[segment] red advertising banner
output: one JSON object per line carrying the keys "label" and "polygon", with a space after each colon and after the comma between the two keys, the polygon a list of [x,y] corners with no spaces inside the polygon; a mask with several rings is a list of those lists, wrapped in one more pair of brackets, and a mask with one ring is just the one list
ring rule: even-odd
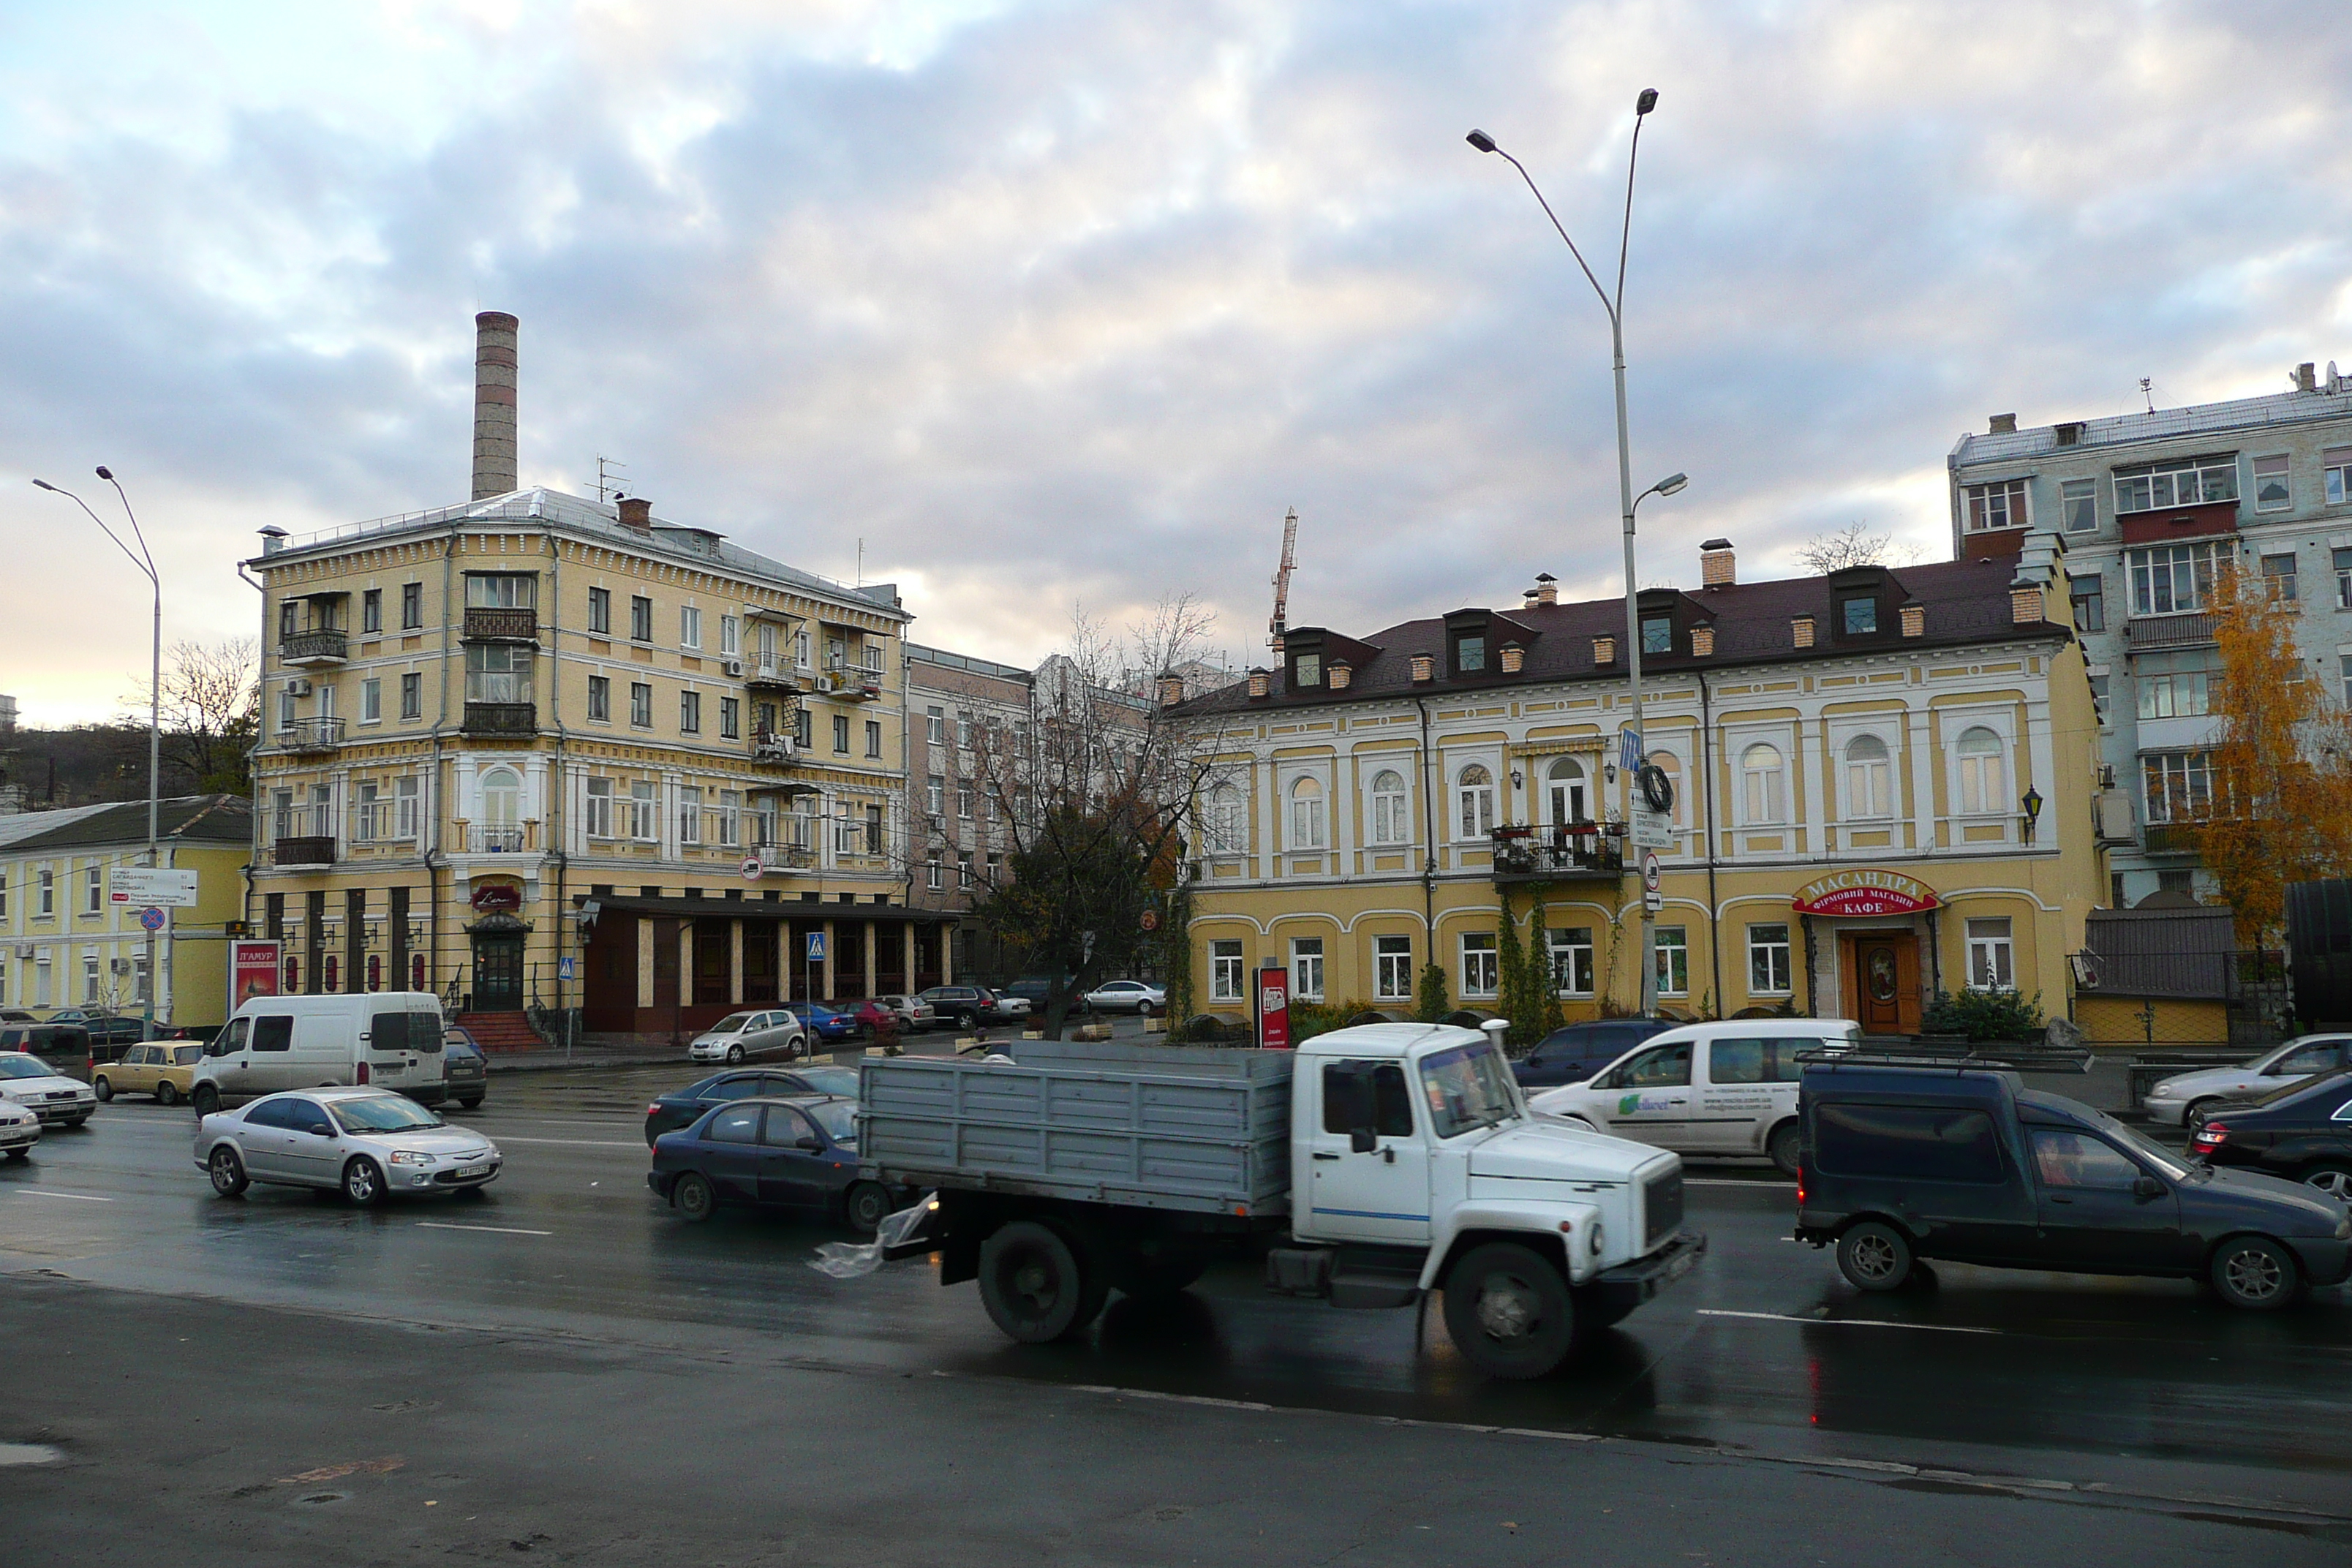
{"label": "red advertising banner", "polygon": [[230,1013],[253,997],[278,994],[280,990],[280,943],[274,941],[233,941],[229,942]]}
{"label": "red advertising banner", "polygon": [[1938,908],[1942,903],[1936,892],[1914,878],[1885,870],[1861,869],[1833,873],[1801,887],[1793,902],[1795,913],[1828,916],[1869,917],[1917,913]]}
{"label": "red advertising banner", "polygon": [[1286,968],[1267,965],[1257,973],[1256,1003],[1260,1047],[1267,1049],[1289,1049],[1292,1046],[1288,1009],[1288,973]]}

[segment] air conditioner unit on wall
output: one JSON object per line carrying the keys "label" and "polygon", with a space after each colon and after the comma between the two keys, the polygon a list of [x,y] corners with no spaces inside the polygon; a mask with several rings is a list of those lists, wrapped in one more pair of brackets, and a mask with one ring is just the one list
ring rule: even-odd
{"label": "air conditioner unit on wall", "polygon": [[2098,775],[2099,787],[2104,790],[2116,788],[2116,768],[2111,764],[2102,764]]}
{"label": "air conditioner unit on wall", "polygon": [[18,945],[16,950],[16,956],[21,960],[31,960],[35,955],[35,949],[32,944],[26,943]]}
{"label": "air conditioner unit on wall", "polygon": [[307,678],[296,677],[289,679],[286,684],[286,690],[297,697],[309,697],[312,691],[311,682]]}
{"label": "air conditioner unit on wall", "polygon": [[837,689],[839,683],[839,677],[829,672],[818,674],[814,679],[814,687],[819,693],[831,693]]}
{"label": "air conditioner unit on wall", "polygon": [[731,678],[740,678],[743,674],[743,664],[740,659],[730,658],[722,661],[722,668],[725,674]]}

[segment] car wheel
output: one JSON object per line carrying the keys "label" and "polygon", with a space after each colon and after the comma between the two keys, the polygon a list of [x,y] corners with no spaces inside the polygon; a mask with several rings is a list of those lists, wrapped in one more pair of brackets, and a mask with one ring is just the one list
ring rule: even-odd
{"label": "car wheel", "polygon": [[1518,1380],[1539,1377],[1556,1368],[1574,1340],[1575,1312],[1568,1287],[1558,1267],[1529,1247],[1515,1243],[1490,1243],[1475,1247],[1451,1268],[1444,1282],[1444,1319],[1449,1336],[1468,1361],[1490,1377]]}
{"label": "car wheel", "polygon": [[706,1221],[712,1217],[716,1209],[716,1194],[709,1181],[698,1173],[688,1172],[681,1174],[672,1187],[672,1204],[685,1219],[697,1222]]}
{"label": "car wheel", "polygon": [[220,1099],[217,1091],[210,1083],[197,1085],[192,1095],[192,1104],[195,1114],[201,1118],[216,1114],[220,1109]]}
{"label": "car wheel", "polygon": [[1769,1134],[1766,1143],[1766,1152],[1782,1174],[1792,1177],[1799,1173],[1801,1145],[1801,1127],[1796,1120],[1790,1119],[1774,1127]]}
{"label": "car wheel", "polygon": [[372,1160],[361,1156],[348,1163],[342,1173],[341,1191],[346,1200],[355,1205],[364,1207],[376,1204],[383,1194],[384,1184],[382,1173]]}
{"label": "car wheel", "polygon": [[858,1183],[849,1188],[845,1200],[844,1212],[846,1224],[860,1236],[872,1237],[891,1211],[889,1195],[885,1188],[875,1183]]}
{"label": "car wheel", "polygon": [[113,1097],[113,1090],[110,1081],[105,1076],[101,1075],[93,1079],[92,1088],[97,1099],[102,1103],[110,1102]]}
{"label": "car wheel", "polygon": [[1840,1271],[1855,1289],[1868,1292],[1886,1292],[1901,1288],[1912,1274],[1915,1259],[1912,1245],[1903,1233],[1884,1222],[1866,1221],[1846,1229],[1838,1241],[1836,1257]]}
{"label": "car wheel", "polygon": [[462,1099],[458,1101],[462,1108],[469,1110],[478,1109],[483,1102],[483,1097],[479,1095]]}
{"label": "car wheel", "polygon": [[2225,1240],[2213,1254],[2210,1277],[2215,1290],[2227,1304],[2245,1310],[2268,1310],[2286,1306],[2301,1292],[2302,1281],[2294,1258],[2284,1246],[2265,1237],[2242,1236]]}
{"label": "car wheel", "polygon": [[724,1060],[730,1065],[740,1064],[745,1058],[745,1052],[742,1047],[739,1044],[728,1047]]}
{"label": "car wheel", "polygon": [[1099,1313],[1108,1290],[1097,1269],[1089,1269],[1071,1243],[1051,1226],[1024,1219],[1002,1226],[982,1242],[979,1260],[979,1283],[985,1310],[1003,1332],[1021,1343],[1045,1343],[1078,1333]]}
{"label": "car wheel", "polygon": [[174,1085],[167,1080],[159,1082],[154,1092],[155,1100],[157,1104],[167,1107],[177,1105],[180,1100],[180,1095]]}
{"label": "car wheel", "polygon": [[958,1027],[968,1030],[973,1028],[978,1021],[977,1014],[970,1012],[962,1012],[956,1015],[955,1022]]}
{"label": "car wheel", "polygon": [[2299,1177],[2304,1183],[2341,1202],[2352,1204],[2352,1164],[2338,1163],[2321,1163],[2305,1167]]}
{"label": "car wheel", "polygon": [[31,1147],[26,1145],[11,1149],[6,1152],[5,1158],[12,1163],[28,1163],[31,1155]]}
{"label": "car wheel", "polygon": [[208,1175],[215,1191],[222,1197],[236,1197],[246,1192],[251,1183],[237,1151],[225,1144],[215,1148],[207,1159],[206,1167]]}

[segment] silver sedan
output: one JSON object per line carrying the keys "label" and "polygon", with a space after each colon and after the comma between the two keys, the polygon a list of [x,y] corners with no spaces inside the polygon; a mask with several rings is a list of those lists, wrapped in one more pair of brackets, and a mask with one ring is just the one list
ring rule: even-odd
{"label": "silver sedan", "polygon": [[2144,1106],[2152,1122],[2184,1127],[2199,1113],[2225,1102],[2253,1100],[2304,1079],[2345,1067],[2347,1043],[2352,1043],[2352,1036],[2335,1034],[2303,1036],[2239,1066],[2197,1069],[2167,1078],[2149,1089]]}
{"label": "silver sedan", "polygon": [[332,1088],[274,1095],[200,1119],[194,1158],[221,1196],[236,1197],[255,1182],[338,1190],[354,1205],[371,1205],[392,1194],[478,1193],[498,1175],[503,1158],[494,1142],[472,1130],[446,1125],[437,1114],[396,1093],[372,1088]]}

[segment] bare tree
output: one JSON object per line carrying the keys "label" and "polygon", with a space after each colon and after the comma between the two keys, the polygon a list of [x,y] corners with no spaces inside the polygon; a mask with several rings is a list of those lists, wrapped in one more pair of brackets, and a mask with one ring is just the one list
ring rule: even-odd
{"label": "bare tree", "polygon": [[[249,794],[251,786],[249,753],[258,735],[259,691],[257,644],[247,637],[208,644],[185,639],[171,647],[162,670],[160,715],[162,763],[167,793]],[[144,730],[148,695],[143,687],[126,700],[122,724]]]}
{"label": "bare tree", "polygon": [[1889,533],[1872,533],[1864,522],[1857,521],[1836,531],[1816,535],[1798,551],[1798,560],[1812,574],[1822,575],[1856,566],[1905,566],[1915,564],[1920,557],[1919,546],[1911,542],[1896,543]]}

